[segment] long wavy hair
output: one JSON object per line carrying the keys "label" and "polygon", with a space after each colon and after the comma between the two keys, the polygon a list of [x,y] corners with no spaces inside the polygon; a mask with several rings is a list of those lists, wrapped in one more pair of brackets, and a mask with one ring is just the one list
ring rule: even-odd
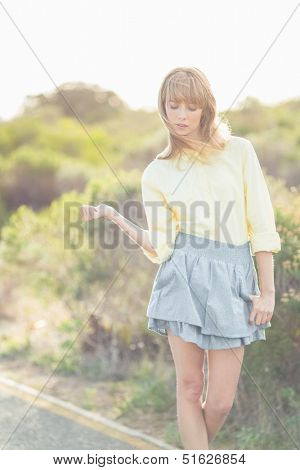
{"label": "long wavy hair", "polygon": [[[178,67],[173,69],[165,76],[159,90],[158,101],[158,108],[161,119],[168,129],[168,144],[166,148],[156,156],[156,159],[169,159],[174,158],[183,154],[189,155],[197,159],[201,162],[208,162],[211,155],[223,150],[231,136],[231,129],[228,121],[220,117],[216,109],[216,101],[211,89],[210,83],[204,73],[195,67]],[[186,136],[177,135],[167,117],[166,108],[166,100],[172,100],[179,103],[182,99],[185,103],[193,103],[202,109],[199,127],[200,139],[196,139]]]}

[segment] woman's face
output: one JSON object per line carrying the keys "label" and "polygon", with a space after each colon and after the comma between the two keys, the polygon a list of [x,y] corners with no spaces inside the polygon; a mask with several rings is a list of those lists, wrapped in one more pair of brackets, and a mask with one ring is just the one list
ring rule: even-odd
{"label": "woman's face", "polygon": [[[202,110],[196,105],[192,103],[186,103],[183,101],[180,103],[170,100],[166,100],[166,110],[167,116],[173,128],[178,135],[188,136],[196,139],[200,138],[199,127]],[[182,126],[178,125],[182,123]]]}

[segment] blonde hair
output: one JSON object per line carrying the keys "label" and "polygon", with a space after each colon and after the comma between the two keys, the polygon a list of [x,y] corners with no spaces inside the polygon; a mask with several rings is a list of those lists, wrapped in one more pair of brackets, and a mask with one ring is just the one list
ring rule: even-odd
{"label": "blonde hair", "polygon": [[[208,162],[211,154],[224,149],[231,135],[231,130],[228,121],[220,119],[216,110],[216,101],[211,90],[210,84],[204,73],[195,67],[178,67],[173,69],[165,76],[159,90],[158,101],[158,108],[160,116],[169,131],[168,141],[168,145],[161,153],[156,156],[156,159],[170,159],[179,156],[183,153],[194,156],[201,162]],[[202,109],[199,127],[201,139],[196,139],[186,136],[180,136],[173,130],[172,126],[167,117],[165,105],[168,99],[178,102],[182,100],[188,103],[193,103]]]}

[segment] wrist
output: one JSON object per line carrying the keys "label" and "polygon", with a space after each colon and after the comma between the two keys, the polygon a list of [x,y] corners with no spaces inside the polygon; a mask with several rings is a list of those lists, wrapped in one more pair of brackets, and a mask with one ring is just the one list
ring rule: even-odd
{"label": "wrist", "polygon": [[261,292],[262,295],[275,295],[275,289],[269,288],[265,289],[262,289]]}
{"label": "wrist", "polygon": [[115,221],[117,217],[118,213],[112,206],[106,206],[104,211],[104,218],[108,219],[112,221]]}
{"label": "wrist", "polygon": [[97,211],[96,219],[97,218],[103,218],[113,220],[114,217],[116,212],[114,208],[105,204],[101,203],[101,204],[95,207]]}

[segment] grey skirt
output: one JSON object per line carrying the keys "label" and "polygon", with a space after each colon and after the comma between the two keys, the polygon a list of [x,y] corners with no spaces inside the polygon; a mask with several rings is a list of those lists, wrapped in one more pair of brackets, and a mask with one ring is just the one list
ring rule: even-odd
{"label": "grey skirt", "polygon": [[173,334],[188,342],[192,342],[204,349],[228,349],[244,346],[258,340],[266,340],[265,329],[272,326],[270,322],[260,325],[248,323],[253,303],[249,294],[259,295],[258,279],[251,253],[249,241],[242,245],[233,245],[178,231],[175,242],[174,250],[170,258],[159,266],[153,285],[147,310],[148,324],[148,329],[166,337],[168,328]]}

